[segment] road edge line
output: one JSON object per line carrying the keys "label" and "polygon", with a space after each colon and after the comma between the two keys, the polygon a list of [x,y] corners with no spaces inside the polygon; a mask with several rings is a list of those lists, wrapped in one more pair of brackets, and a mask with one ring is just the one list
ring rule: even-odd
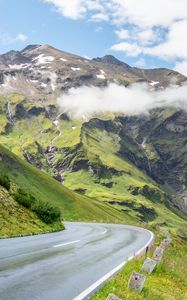
{"label": "road edge line", "polygon": [[[101,278],[94,283],[74,298],[71,300],[82,300],[87,299],[86,297],[90,296],[95,291],[109,279],[121,270],[126,263],[134,258],[134,255],[131,255],[131,256],[127,258],[128,259],[124,261],[116,267],[106,274]],[[147,247],[151,245],[154,239],[154,234],[150,231],[146,229],[143,229],[146,231],[150,233],[151,235],[151,236],[148,242],[140,249],[136,252],[136,255],[140,255]]]}

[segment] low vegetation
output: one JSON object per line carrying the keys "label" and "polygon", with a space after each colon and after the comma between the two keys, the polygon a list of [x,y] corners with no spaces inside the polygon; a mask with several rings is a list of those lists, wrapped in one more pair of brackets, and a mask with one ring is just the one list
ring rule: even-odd
{"label": "low vegetation", "polygon": [[59,231],[65,228],[61,222],[56,222],[51,224],[47,224],[40,219],[35,213],[21,205],[11,196],[7,190],[0,186],[0,238],[6,237],[10,237],[37,234],[47,232]]}
{"label": "low vegetation", "polygon": [[1,174],[0,177],[0,237],[7,236],[21,235],[46,232],[60,230],[64,229],[61,218],[61,212],[59,208],[47,202],[42,201],[37,199],[33,196],[22,189],[19,188],[12,182],[7,174]]}
{"label": "low vegetation", "polygon": [[40,200],[38,200],[33,196],[31,194],[27,193],[22,189],[19,188],[13,195],[14,199],[20,204],[34,212],[35,212],[40,219],[47,224],[51,224],[55,222],[61,221],[61,212],[59,208],[47,202],[44,202]]}
{"label": "low vegetation", "polygon": [[35,167],[21,159],[4,147],[0,145],[0,169],[2,174],[7,174],[12,182],[20,188],[37,199],[37,201],[47,202],[53,206],[58,207],[62,214],[64,220],[69,221],[94,221],[101,222],[120,223],[125,222],[125,218],[124,214],[112,207],[95,199],[92,199],[74,192],[70,190],[65,187],[59,182],[47,174],[39,170]]}
{"label": "low vegetation", "polygon": [[[107,282],[105,286],[91,299],[94,300],[105,300],[109,293],[114,293],[120,298],[124,300],[141,300],[145,299],[150,300],[183,300],[187,299],[187,240],[182,239],[174,235],[171,245],[165,250],[163,261],[160,262],[153,273],[147,276],[144,288],[140,294],[129,289],[128,286],[128,281],[133,271],[141,272],[141,267],[145,258],[144,256],[140,258],[134,260],[127,263],[120,273],[115,276],[114,278]],[[156,244],[159,245],[161,237],[160,233],[157,231],[157,239]],[[148,254],[151,256],[152,252]]]}
{"label": "low vegetation", "polygon": [[10,181],[9,177],[5,174],[1,174],[0,177],[0,185],[5,188],[5,189],[9,191],[10,189]]}

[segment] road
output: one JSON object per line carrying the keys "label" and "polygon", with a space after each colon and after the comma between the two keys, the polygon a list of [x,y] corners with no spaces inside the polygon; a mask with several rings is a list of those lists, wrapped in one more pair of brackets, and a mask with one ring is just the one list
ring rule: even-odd
{"label": "road", "polygon": [[124,264],[126,260],[148,244],[153,237],[152,233],[146,230],[134,227],[122,225],[114,225],[83,223],[65,223],[66,231],[48,234],[26,237],[0,240],[0,300],[76,300],[87,299],[87,295],[96,288],[107,278],[118,270]]}

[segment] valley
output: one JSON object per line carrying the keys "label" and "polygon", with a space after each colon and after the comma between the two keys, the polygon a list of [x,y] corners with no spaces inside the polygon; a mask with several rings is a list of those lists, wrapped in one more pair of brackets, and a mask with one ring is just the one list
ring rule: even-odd
{"label": "valley", "polygon": [[[15,183],[28,188],[36,197],[48,199],[60,207],[65,220],[88,220],[122,222],[133,224],[145,224],[167,226],[175,232],[182,227],[186,219],[185,215],[187,211],[186,194],[187,139],[186,135],[187,127],[187,116],[185,111],[171,107],[153,109],[147,114],[128,116],[118,113],[107,113],[84,116],[77,118],[70,115],[59,106],[57,99],[70,88],[82,85],[104,86],[116,80],[122,85],[126,85],[141,81],[156,89],[166,88],[172,80],[180,86],[187,80],[184,76],[178,73],[167,69],[143,70],[131,67],[111,56],[88,60],[61,51],[47,45],[33,45],[27,47],[21,52],[10,52],[0,56],[1,65],[0,104],[1,121],[0,126],[0,144],[9,149],[1,148],[9,156],[21,167],[21,173],[12,169],[12,162],[1,163],[2,170],[13,178]],[[100,71],[103,76],[96,76]],[[106,216],[102,215],[105,210]]]}

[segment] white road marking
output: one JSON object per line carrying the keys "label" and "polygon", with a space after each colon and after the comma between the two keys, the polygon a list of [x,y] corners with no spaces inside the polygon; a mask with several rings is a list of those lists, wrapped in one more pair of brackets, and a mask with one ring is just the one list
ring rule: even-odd
{"label": "white road marking", "polygon": [[74,244],[80,242],[80,240],[76,240],[74,241],[65,243],[59,244],[53,246],[54,248],[59,247],[66,246],[67,245]]}
{"label": "white road marking", "polygon": [[[87,298],[85,297],[87,297],[97,289],[105,282],[111,277],[119,271],[126,263],[126,262],[131,260],[135,257],[134,256],[133,254],[132,256],[128,257],[128,259],[124,261],[119,265],[113,269],[97,281],[81,293],[76,297],[72,300],[82,300]],[[142,248],[137,251],[138,254],[142,253],[146,248],[146,247],[150,245],[154,239],[154,235],[151,231],[147,230],[145,231],[148,231],[151,235],[151,236],[149,240],[146,244],[146,245],[142,247]]]}

